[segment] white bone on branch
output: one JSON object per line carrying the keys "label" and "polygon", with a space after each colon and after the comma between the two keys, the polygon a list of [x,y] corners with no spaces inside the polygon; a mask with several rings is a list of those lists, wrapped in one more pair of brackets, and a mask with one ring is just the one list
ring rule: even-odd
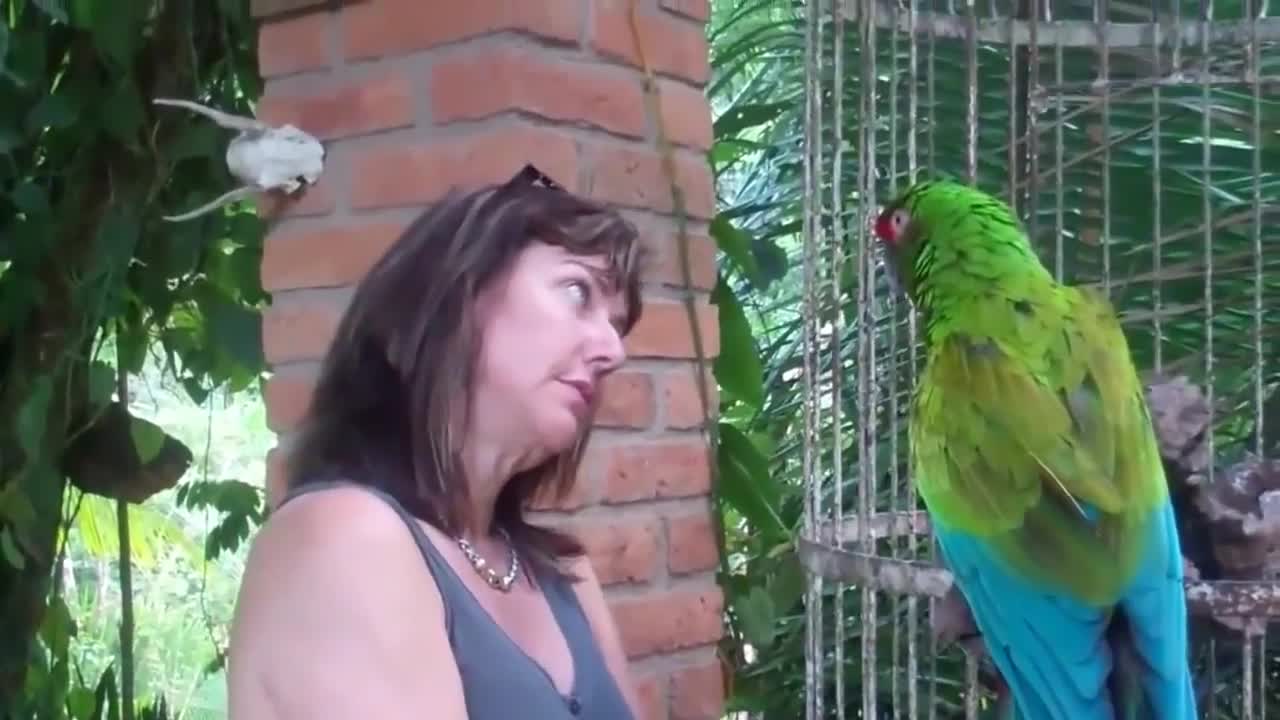
{"label": "white bone on branch", "polygon": [[187,100],[164,98],[154,98],[155,105],[180,107],[210,118],[221,128],[238,131],[227,146],[225,157],[229,172],[242,184],[205,204],[185,213],[162,217],[167,221],[178,222],[196,218],[257,192],[281,191],[292,195],[303,187],[313,185],[322,173],[325,154],[324,146],[312,135],[290,124],[274,127],[254,118],[239,117]]}

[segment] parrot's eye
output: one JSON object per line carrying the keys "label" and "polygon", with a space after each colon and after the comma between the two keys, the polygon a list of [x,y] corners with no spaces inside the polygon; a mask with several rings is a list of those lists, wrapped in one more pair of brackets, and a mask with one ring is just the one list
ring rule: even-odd
{"label": "parrot's eye", "polygon": [[906,209],[899,209],[893,213],[891,220],[895,234],[900,234],[905,228],[910,219],[910,215]]}

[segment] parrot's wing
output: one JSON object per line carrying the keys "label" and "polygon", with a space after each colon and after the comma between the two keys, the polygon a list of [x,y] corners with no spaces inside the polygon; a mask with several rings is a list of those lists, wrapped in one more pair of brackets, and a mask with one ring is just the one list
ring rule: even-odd
{"label": "parrot's wing", "polygon": [[1136,654],[1143,664],[1140,682],[1162,718],[1194,718],[1186,656],[1185,604],[1178,537],[1148,410],[1121,331],[1106,300],[1088,292],[1068,291],[1058,316],[1039,306],[1018,314],[1017,343],[957,333],[934,347],[918,393],[912,427],[915,480],[933,518],[935,534],[997,665],[1024,704],[1024,717],[1047,720],[1113,717],[1107,682],[1114,663],[1107,639],[1114,602],[1124,609]]}
{"label": "parrot's wing", "polygon": [[1068,289],[1067,300],[1056,313],[1033,305],[1030,312],[1017,313],[1016,342],[954,332],[933,348],[918,390],[911,435],[916,485],[937,523],[981,537],[995,549],[1001,559],[1032,578],[1054,583],[1081,599],[1101,604],[1112,602],[1139,560],[1145,528],[1167,493],[1148,409],[1122,333],[1104,298]]}

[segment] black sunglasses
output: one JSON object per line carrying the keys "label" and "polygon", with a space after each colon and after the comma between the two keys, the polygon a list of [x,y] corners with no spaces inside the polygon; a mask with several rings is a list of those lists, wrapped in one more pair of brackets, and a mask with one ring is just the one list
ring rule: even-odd
{"label": "black sunglasses", "polygon": [[506,189],[521,185],[525,185],[559,191],[564,191],[564,187],[530,163],[526,165],[519,171],[505,184]]}

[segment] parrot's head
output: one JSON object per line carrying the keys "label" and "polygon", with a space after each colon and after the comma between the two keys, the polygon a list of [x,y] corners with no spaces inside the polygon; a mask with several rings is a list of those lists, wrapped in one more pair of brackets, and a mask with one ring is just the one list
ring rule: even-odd
{"label": "parrot's head", "polygon": [[930,213],[931,206],[936,205],[937,191],[945,181],[923,180],[911,186],[894,198],[881,211],[874,221],[874,233],[882,248],[890,280],[897,290],[903,292],[914,300],[914,290],[918,283],[918,259],[930,237],[929,228],[937,216],[937,212]]}
{"label": "parrot's head", "polygon": [[990,242],[996,238],[983,230],[983,222],[1016,227],[1017,222],[1010,208],[1000,200],[974,187],[951,180],[927,179],[915,183],[890,201],[875,219],[873,231],[880,244],[894,284],[914,301],[917,289],[937,267],[939,254],[953,259],[947,266],[956,267],[954,260],[972,256],[964,251],[964,246]]}

